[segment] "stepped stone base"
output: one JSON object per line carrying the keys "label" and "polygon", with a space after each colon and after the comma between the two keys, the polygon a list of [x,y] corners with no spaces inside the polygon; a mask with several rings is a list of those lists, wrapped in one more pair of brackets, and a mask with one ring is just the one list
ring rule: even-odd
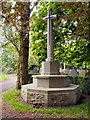
{"label": "stepped stone base", "polygon": [[22,87],[22,91],[21,95],[25,102],[32,104],[34,100],[35,101],[39,103],[44,103],[44,105],[48,106],[59,105],[57,106],[66,105],[76,104],[77,102],[80,98],[80,90],[79,85],[77,85],[71,84],[70,86],[61,88],[50,88],[36,87],[35,84],[29,84],[27,85],[23,85]]}
{"label": "stepped stone base", "polygon": [[34,75],[32,76],[33,78],[33,84],[37,87],[51,88],[61,88],[69,86],[69,79],[68,75]]}

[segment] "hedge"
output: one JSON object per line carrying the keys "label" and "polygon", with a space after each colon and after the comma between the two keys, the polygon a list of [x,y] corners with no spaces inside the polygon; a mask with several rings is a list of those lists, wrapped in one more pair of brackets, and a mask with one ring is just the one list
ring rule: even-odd
{"label": "hedge", "polygon": [[80,89],[81,93],[85,94],[90,95],[90,76],[85,76],[81,77],[83,76],[79,76],[73,77],[74,76],[69,76],[70,80],[70,83],[78,85],[80,85]]}

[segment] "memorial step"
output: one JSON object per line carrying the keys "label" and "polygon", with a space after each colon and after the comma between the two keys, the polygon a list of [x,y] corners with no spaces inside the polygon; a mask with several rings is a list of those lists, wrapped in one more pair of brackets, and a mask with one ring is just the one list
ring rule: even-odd
{"label": "memorial step", "polygon": [[69,85],[69,79],[68,75],[35,75],[31,76],[33,77],[33,84],[37,87],[51,88],[59,88],[68,87]]}

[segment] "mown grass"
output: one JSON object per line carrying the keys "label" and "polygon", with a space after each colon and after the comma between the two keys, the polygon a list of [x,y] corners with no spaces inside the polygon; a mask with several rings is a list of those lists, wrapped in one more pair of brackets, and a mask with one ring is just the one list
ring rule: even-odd
{"label": "mown grass", "polygon": [[0,74],[0,81],[2,81],[8,78],[2,74]]}
{"label": "mown grass", "polygon": [[5,73],[8,75],[16,75],[18,73],[16,71],[11,73]]}
{"label": "mown grass", "polygon": [[19,94],[20,96],[20,91],[17,91],[14,87],[13,89],[6,91],[3,95],[3,99],[16,110],[18,110],[18,111],[23,113],[24,112],[36,113],[40,113],[42,115],[51,115],[56,116],[60,118],[88,118],[88,103],[83,104],[74,106],[69,108],[65,108],[57,107],[55,108],[51,107],[45,108],[45,107],[38,109],[34,108],[31,106],[26,106],[25,104],[21,103],[17,97]]}
{"label": "mown grass", "polygon": [[9,73],[1,72],[0,75],[16,75],[18,73],[16,71],[12,73]]}
{"label": "mown grass", "polygon": [[3,72],[1,73],[0,74],[0,81],[7,80],[5,79],[9,78],[4,75],[16,75],[18,73],[14,72],[9,74],[7,74]]}

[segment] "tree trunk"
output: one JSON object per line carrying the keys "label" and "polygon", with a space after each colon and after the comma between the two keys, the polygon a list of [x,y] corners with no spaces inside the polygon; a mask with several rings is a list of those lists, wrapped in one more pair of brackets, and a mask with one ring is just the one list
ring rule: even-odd
{"label": "tree trunk", "polygon": [[[21,77],[20,75],[21,79],[21,85],[27,84],[28,82],[28,63],[29,49],[29,24],[30,10],[30,3],[25,2],[21,4],[24,4],[22,5],[22,9],[24,9],[23,13],[22,12],[21,19],[22,23],[21,28],[20,38],[20,42],[21,56]],[[27,8],[25,9],[23,8]]]}
{"label": "tree trunk", "polygon": [[21,57],[21,85],[27,84],[28,82],[28,54],[29,48],[28,43],[29,45],[28,39],[27,42],[23,41],[21,45],[21,54],[22,52]]}
{"label": "tree trunk", "polygon": [[21,57],[19,53],[18,65],[17,68],[17,78],[16,87],[17,91],[19,89],[21,89],[21,85],[20,78],[20,60],[21,62],[20,57]]}

